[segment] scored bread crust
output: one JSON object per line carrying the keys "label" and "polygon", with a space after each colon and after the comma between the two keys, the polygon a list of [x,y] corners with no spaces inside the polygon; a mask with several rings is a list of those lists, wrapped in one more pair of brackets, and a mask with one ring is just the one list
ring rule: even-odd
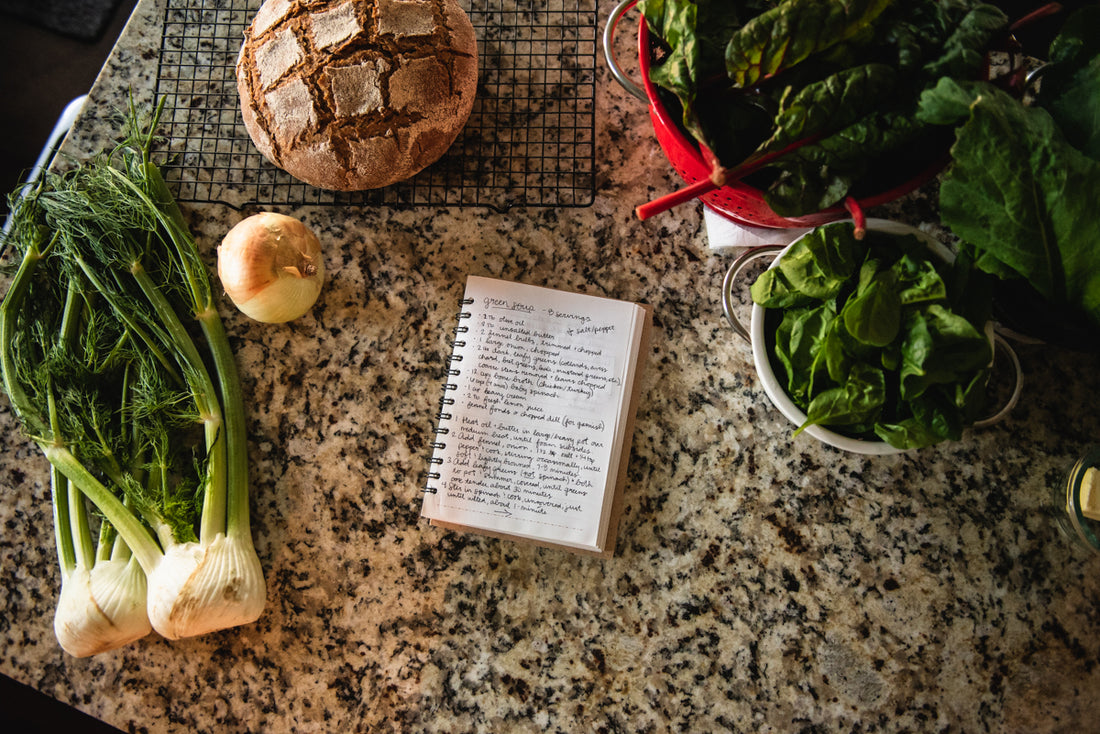
{"label": "scored bread crust", "polygon": [[245,33],[235,68],[243,121],[255,146],[268,160],[300,180],[321,188],[346,191],[378,188],[407,179],[439,159],[459,135],[471,112],[477,87],[477,46],[472,23],[455,0],[265,0]]}

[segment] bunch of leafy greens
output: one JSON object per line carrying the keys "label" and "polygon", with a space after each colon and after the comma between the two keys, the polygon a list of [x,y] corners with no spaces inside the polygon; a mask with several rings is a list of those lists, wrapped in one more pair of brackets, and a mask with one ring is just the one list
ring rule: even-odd
{"label": "bunch of leafy greens", "polygon": [[1051,45],[1049,63],[1041,77],[1041,89],[1030,105],[988,83],[944,80],[923,95],[919,115],[927,123],[955,126],[956,138],[940,190],[941,221],[972,251],[976,266],[1005,280],[1025,280],[1052,306],[1083,317],[1093,328],[1100,327],[1100,217],[1095,216],[1100,197],[1100,6],[1090,6],[1073,13]]}
{"label": "bunch of leafy greens", "polygon": [[[265,581],[250,535],[245,414],[236,364],[214,302],[208,274],[182,216],[150,155],[162,104],[147,118],[131,103],[127,113],[125,139],[116,147],[63,173],[49,172],[11,197],[12,226],[5,242],[21,257],[0,309],[0,362],[4,388],[24,430],[51,464],[55,534],[63,581],[54,626],[63,649],[76,656],[95,655],[155,631],[174,640],[256,620],[265,605]],[[90,528],[100,522],[98,548]]]}
{"label": "bunch of leafy greens", "polygon": [[862,438],[876,437],[898,448],[909,449],[960,438],[964,428],[975,421],[983,407],[992,358],[991,342],[984,330],[990,312],[989,279],[976,272],[963,257],[948,264],[917,237],[868,230],[863,240],[857,239],[850,221],[821,226],[794,243],[770,270],[765,271],[750,287],[753,301],[768,310],[767,332],[774,331],[773,362],[777,374],[786,373],[786,392],[808,417],[798,431],[815,424]]}
{"label": "bunch of leafy greens", "polygon": [[849,0],[841,2],[814,0],[643,0],[639,3],[648,28],[661,48],[662,58],[651,66],[651,79],[667,96],[668,106],[679,105],[684,130],[712,151],[724,167],[734,172],[750,163],[760,168],[745,180],[763,189],[770,208],[784,216],[800,216],[831,207],[848,197],[883,191],[900,184],[943,156],[949,143],[941,130],[915,117],[920,94],[943,78],[974,79],[983,74],[986,49],[1007,24],[1007,16],[995,6],[974,0]]}

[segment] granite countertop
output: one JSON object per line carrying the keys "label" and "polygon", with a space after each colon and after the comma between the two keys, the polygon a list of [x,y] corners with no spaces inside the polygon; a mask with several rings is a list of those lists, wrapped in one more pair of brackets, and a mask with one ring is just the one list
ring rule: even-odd
{"label": "granite countertop", "polygon": [[[938,731],[1053,732],[1082,730],[1100,720],[1100,638],[1093,623],[1100,605],[1100,561],[1062,538],[1047,509],[1051,492],[1074,459],[1100,436],[1098,357],[1025,342],[1016,346],[1026,379],[1020,403],[1005,421],[951,444],[886,458],[846,454],[801,435],[769,404],[748,351],[724,321],[718,293],[732,254],[713,250],[697,203],[639,222],[632,208],[679,185],[650,133],[645,106],[619,88],[601,62],[597,74],[597,191],[591,207],[521,207],[504,212],[466,207],[282,207],[323,235],[329,278],[317,308],[304,318],[281,326],[253,324],[223,303],[223,315],[240,363],[249,415],[253,533],[268,585],[266,611],[256,624],[172,643],[154,635],[118,651],[78,660],[60,651],[51,624],[60,581],[52,538],[47,463],[17,429],[6,401],[1,401],[0,535],[0,672],[124,730],[156,732]],[[449,331],[467,272],[646,302],[654,308],[655,327],[638,415],[616,556],[606,561],[430,527],[419,518],[423,476]],[[147,100],[154,86],[164,0],[141,0],[65,148],[77,156],[104,143],[108,116],[130,90]],[[183,205],[208,263],[225,230],[246,213],[220,204]],[[928,215],[927,192],[895,216],[921,220]],[[600,2],[600,29],[610,8]]]}

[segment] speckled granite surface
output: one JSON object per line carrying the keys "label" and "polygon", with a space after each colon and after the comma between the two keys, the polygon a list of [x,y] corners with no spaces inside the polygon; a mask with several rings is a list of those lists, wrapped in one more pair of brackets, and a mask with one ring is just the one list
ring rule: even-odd
{"label": "speckled granite surface", "polygon": [[[313,314],[286,326],[260,326],[223,310],[241,366],[250,414],[254,537],[268,580],[268,609],[255,625],[172,643],[153,636],[120,651],[78,661],[59,650],[50,627],[58,583],[50,520],[46,463],[16,431],[5,400],[0,408],[5,451],[0,455],[0,671],[124,730],[156,732],[593,732],[914,732],[1052,732],[1089,730],[1100,718],[1099,559],[1077,551],[1061,538],[1044,509],[1049,491],[1079,452],[1099,437],[1100,359],[1041,346],[1018,346],[1027,384],[1011,418],[955,444],[884,459],[843,454],[800,437],[766,400],[749,355],[722,318],[718,291],[731,256],[709,253],[700,210],[692,205],[644,223],[633,218],[632,207],[677,185],[649,133],[645,109],[600,70],[599,180],[595,205],[580,209],[529,209],[500,214],[477,209],[285,209],[323,233],[331,277]],[[468,271],[649,302],[655,308],[656,326],[638,419],[617,556],[607,562],[434,529],[419,520],[420,489],[449,326]],[[68,150],[91,150],[101,143],[105,116],[131,85],[143,96],[152,88],[160,15],[155,0],[144,0],[96,86]],[[184,207],[211,265],[215,244],[242,213],[218,205]],[[910,216],[923,217],[927,203],[917,196]]]}

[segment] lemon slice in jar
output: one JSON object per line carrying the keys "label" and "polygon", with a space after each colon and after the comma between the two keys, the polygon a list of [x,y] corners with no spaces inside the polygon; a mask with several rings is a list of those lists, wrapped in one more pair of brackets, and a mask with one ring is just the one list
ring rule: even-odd
{"label": "lemon slice in jar", "polygon": [[1100,469],[1094,466],[1087,469],[1081,481],[1079,492],[1079,498],[1081,513],[1089,519],[1100,521]]}

